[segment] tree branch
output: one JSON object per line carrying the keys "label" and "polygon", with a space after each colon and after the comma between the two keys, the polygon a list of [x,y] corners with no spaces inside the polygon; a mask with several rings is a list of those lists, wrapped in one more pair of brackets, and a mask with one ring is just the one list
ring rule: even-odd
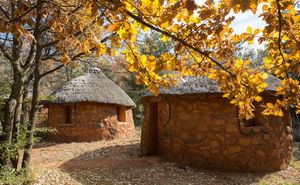
{"label": "tree branch", "polygon": [[0,6],[0,10],[5,16],[9,21],[10,19],[9,14],[4,10],[2,6]]}
{"label": "tree branch", "polygon": [[[66,65],[64,64],[62,64],[53,69],[43,73],[43,74],[40,75],[41,78],[45,76],[58,70],[64,66]],[[76,60],[80,57],[86,54],[85,52],[81,52],[77,54],[71,58],[71,61],[75,61]],[[109,38],[117,34],[116,32],[115,32],[101,40],[100,42],[102,43],[106,42]],[[93,51],[97,48],[95,47],[94,47],[89,50],[92,51]],[[61,60],[54,59],[53,60],[59,61]]]}
{"label": "tree branch", "polygon": [[53,69],[43,73],[43,74],[40,75],[40,79],[41,78],[47,75],[56,71],[65,66],[66,65],[62,64]]}
{"label": "tree branch", "polygon": [[143,19],[135,15],[129,11],[127,9],[126,13],[127,15],[137,21],[151,29],[156,31],[167,36],[180,43],[184,46],[189,48],[195,51],[209,59],[219,67],[230,74],[230,75],[234,76],[234,74],[229,71],[218,62],[214,59],[211,57],[210,57],[208,53],[202,51],[188,43],[183,40],[179,38],[174,35],[171,34],[152,25],[151,25],[143,20]]}
{"label": "tree branch", "polygon": [[277,42],[278,46],[278,49],[282,58],[284,62],[286,62],[284,56],[282,52],[281,44],[282,40],[282,19],[281,8],[280,3],[279,1],[281,0],[276,0],[277,7],[278,19],[278,31],[279,33]]}
{"label": "tree branch", "polygon": [[21,18],[25,16],[31,11],[37,7],[37,5],[33,5],[35,6],[32,6],[22,14],[21,15],[10,20],[9,22],[19,21]]}

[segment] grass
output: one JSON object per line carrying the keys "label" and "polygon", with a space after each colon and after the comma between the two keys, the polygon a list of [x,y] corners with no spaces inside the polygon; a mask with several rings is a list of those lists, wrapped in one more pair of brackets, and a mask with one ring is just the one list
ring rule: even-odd
{"label": "grass", "polygon": [[291,167],[296,168],[300,168],[300,165],[299,165],[297,160],[293,157],[292,158],[290,164]]}

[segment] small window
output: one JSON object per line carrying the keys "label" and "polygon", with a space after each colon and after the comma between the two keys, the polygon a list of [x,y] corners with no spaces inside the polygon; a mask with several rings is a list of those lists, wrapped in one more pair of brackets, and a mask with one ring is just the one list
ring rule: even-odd
{"label": "small window", "polygon": [[121,107],[117,107],[117,112],[118,122],[126,122],[126,110],[124,106],[119,106]]}
{"label": "small window", "polygon": [[64,119],[63,124],[69,125],[70,123],[70,125],[74,123],[74,106],[72,105],[65,105],[64,108]]}
{"label": "small window", "polygon": [[256,126],[255,121],[255,119],[253,118],[249,120],[248,120],[244,118],[243,120],[245,127]]}
{"label": "small window", "polygon": [[255,108],[254,112],[253,112],[255,117],[249,120],[246,120],[244,117],[243,122],[245,127],[260,126],[264,126],[266,125],[268,121],[265,115],[262,114],[262,113],[264,109],[261,105],[261,103],[255,102],[253,104]]}

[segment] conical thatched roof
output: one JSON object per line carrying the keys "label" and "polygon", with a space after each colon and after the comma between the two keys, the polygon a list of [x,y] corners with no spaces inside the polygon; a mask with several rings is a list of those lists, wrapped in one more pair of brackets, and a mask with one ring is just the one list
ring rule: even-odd
{"label": "conical thatched roof", "polygon": [[[160,94],[180,94],[178,95],[185,94],[192,94],[211,93],[222,93],[218,89],[220,85],[214,80],[210,79],[206,76],[196,76],[198,77],[190,76],[184,76],[179,82],[179,86],[174,86],[169,89],[161,88],[160,90]],[[281,83],[279,79],[271,75],[268,75],[268,77],[265,81],[268,85],[268,87],[264,90],[269,91],[275,91],[277,86],[279,86]],[[144,96],[153,96],[153,93],[148,93]]]}
{"label": "conical thatched roof", "polygon": [[135,107],[136,105],[128,95],[117,85],[114,82],[107,78],[101,70],[97,68],[92,68],[83,75],[79,77],[75,78],[68,82],[60,89],[53,94],[56,99],[48,101],[46,102],[55,103],[61,103],[61,104],[65,103],[86,102],[93,102],[113,104],[123,105],[128,106]]}

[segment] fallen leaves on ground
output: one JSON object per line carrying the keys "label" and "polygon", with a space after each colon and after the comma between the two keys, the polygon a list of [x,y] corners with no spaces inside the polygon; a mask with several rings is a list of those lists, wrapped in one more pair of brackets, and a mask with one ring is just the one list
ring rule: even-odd
{"label": "fallen leaves on ground", "polygon": [[236,173],[209,171],[198,169],[194,169],[187,166],[166,161],[157,156],[150,156],[144,157],[140,156],[139,146],[140,140],[138,134],[136,138],[125,140],[102,141],[87,143],[63,143],[59,144],[53,143],[41,143],[37,145],[33,151],[33,166],[36,171],[36,185],[45,185],[58,184],[62,185],[93,184],[102,184],[143,185],[156,184],[161,185],[178,184],[186,185],[199,184],[204,185],[212,184],[216,185],[261,184],[265,185],[268,184],[276,185],[283,184],[300,184],[300,143],[295,143],[294,159],[293,164],[287,169],[282,171],[264,174],[244,173]]}

